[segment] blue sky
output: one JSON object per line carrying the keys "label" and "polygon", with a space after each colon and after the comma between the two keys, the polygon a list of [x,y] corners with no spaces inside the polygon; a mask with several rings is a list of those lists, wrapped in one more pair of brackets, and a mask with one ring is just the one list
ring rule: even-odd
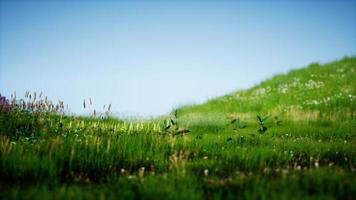
{"label": "blue sky", "polygon": [[54,100],[61,99],[68,103],[74,113],[82,113],[82,99],[91,97],[97,107],[111,103],[114,112],[126,115],[157,115],[166,113],[177,106],[189,103],[197,103],[239,89],[247,88],[271,76],[304,66],[315,61],[323,63],[346,56],[356,55],[356,1],[151,1],[30,1],[1,1],[0,18],[0,92],[8,97],[14,90],[19,94],[24,94],[26,90],[35,91],[42,91]]}

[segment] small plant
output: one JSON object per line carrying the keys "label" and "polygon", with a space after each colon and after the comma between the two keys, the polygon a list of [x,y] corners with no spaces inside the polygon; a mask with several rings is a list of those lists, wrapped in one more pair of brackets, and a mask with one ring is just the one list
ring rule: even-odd
{"label": "small plant", "polygon": [[259,127],[258,132],[262,134],[266,132],[267,130],[267,126],[266,128],[265,123],[269,117],[269,115],[265,116],[261,116],[257,115],[257,116],[259,123]]}
{"label": "small plant", "polygon": [[160,133],[164,134],[168,134],[174,136],[181,135],[179,136],[184,136],[185,134],[191,132],[187,129],[179,127],[178,122],[178,111],[177,108],[174,112],[174,117],[167,120],[164,120],[164,131]]}

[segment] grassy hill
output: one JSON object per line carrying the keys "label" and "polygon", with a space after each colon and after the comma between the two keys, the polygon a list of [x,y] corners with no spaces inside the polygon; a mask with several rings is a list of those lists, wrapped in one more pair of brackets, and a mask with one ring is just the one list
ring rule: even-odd
{"label": "grassy hill", "polygon": [[264,112],[275,113],[294,116],[300,113],[313,112],[321,116],[330,116],[347,117],[354,115],[356,94],[356,58],[344,58],[344,59],[323,65],[316,63],[311,64],[305,68],[294,70],[286,74],[275,76],[250,89],[234,92],[225,96],[210,100],[206,103],[200,105],[186,106],[180,109],[184,113],[239,113]]}
{"label": "grassy hill", "polygon": [[263,81],[258,85],[246,90],[237,91],[227,95],[209,100],[205,103],[197,105],[188,105],[178,109],[183,123],[194,128],[195,126],[214,127],[217,131],[223,129],[230,119],[238,118],[247,122],[252,122],[256,121],[256,115],[270,115],[269,123],[273,124],[272,121],[281,120],[286,122],[299,120],[302,124],[308,121],[308,120],[321,123],[330,123],[338,121],[342,122],[346,120],[354,119],[356,107],[356,57],[346,58],[323,65],[316,63],[311,64],[307,67],[291,71],[289,73],[275,76],[268,80]]}
{"label": "grassy hill", "polygon": [[[346,58],[341,60],[321,66],[317,64],[282,75],[276,76],[248,90],[239,91],[209,101],[204,104],[187,106],[180,108],[167,117],[146,121],[128,121],[109,118],[69,117],[62,114],[63,102],[55,105],[42,98],[34,98],[6,101],[2,98],[0,105],[0,199],[177,199],[353,199],[356,195],[356,137],[355,104],[356,58]],[[258,122],[257,114],[262,119]]]}

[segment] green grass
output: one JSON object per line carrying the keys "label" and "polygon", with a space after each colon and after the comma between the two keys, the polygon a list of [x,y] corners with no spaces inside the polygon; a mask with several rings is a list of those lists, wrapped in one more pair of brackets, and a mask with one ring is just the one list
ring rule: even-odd
{"label": "green grass", "polygon": [[[352,199],[356,194],[356,123],[355,116],[356,58],[346,58],[325,65],[313,64],[306,68],[274,77],[248,90],[238,91],[222,97],[210,100],[204,104],[184,106],[178,109],[178,119],[173,114],[157,119],[133,122],[110,118],[106,119],[64,116],[59,113],[40,111],[25,112],[21,109],[8,112],[0,111],[0,198],[5,199],[177,199]],[[164,131],[165,125],[163,119],[175,119],[179,125],[178,129],[190,129],[188,134],[174,136]],[[265,125],[268,129],[263,135],[258,132],[259,125],[257,119],[258,114],[269,114],[270,116]],[[239,119],[241,124],[231,123],[231,119]]]}

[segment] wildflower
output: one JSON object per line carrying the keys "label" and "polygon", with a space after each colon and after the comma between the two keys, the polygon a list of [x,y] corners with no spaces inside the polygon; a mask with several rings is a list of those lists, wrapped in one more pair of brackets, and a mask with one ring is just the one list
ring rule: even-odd
{"label": "wildflower", "polygon": [[320,81],[309,80],[307,83],[305,83],[306,88],[309,89],[317,89],[325,85],[324,84],[324,83]]}
{"label": "wildflower", "polygon": [[208,176],[209,170],[207,169],[204,170],[204,175],[207,176]]}
{"label": "wildflower", "polygon": [[271,88],[269,87],[265,87],[267,88],[260,88],[254,91],[254,95],[259,96],[259,95],[263,95],[271,91]]}
{"label": "wildflower", "polygon": [[317,169],[319,166],[319,161],[317,159],[314,164],[314,165]]}
{"label": "wildflower", "polygon": [[296,87],[300,85],[300,79],[295,77],[294,79],[293,77],[293,83],[292,81],[291,86]]}
{"label": "wildflower", "polygon": [[139,173],[139,177],[142,178],[143,178],[145,170],[145,167],[141,167]]}
{"label": "wildflower", "polygon": [[283,84],[279,86],[278,89],[279,92],[284,94],[287,93],[287,92],[289,88],[288,84]]}

